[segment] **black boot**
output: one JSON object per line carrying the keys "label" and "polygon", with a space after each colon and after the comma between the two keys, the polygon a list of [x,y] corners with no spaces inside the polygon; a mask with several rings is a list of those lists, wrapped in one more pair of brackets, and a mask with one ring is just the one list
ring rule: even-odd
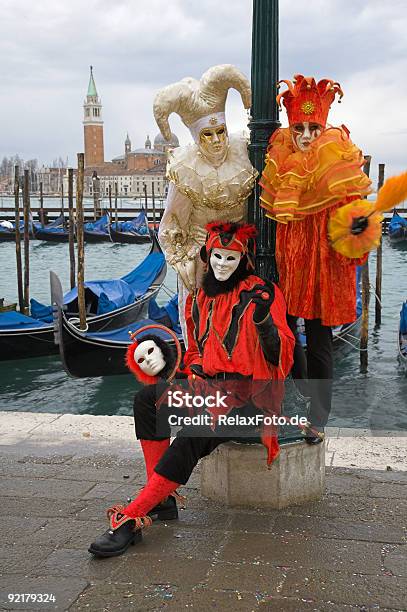
{"label": "black boot", "polygon": [[119,556],[125,552],[130,545],[138,543],[142,540],[142,535],[141,530],[152,522],[150,517],[144,517],[136,519],[132,519],[123,514],[123,506],[118,506],[108,510],[108,515],[110,522],[110,528],[102,535],[97,538],[90,546],[88,551],[96,556],[101,557]]}
{"label": "black boot", "polygon": [[162,502],[149,511],[148,514],[152,519],[154,521],[158,520],[162,521],[178,519],[178,511],[176,501],[174,497],[171,494],[167,499]]}

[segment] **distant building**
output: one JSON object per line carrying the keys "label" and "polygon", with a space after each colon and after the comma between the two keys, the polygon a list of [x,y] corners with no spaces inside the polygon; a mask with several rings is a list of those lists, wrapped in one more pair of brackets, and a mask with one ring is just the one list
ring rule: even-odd
{"label": "distant building", "polygon": [[[105,197],[108,193],[110,184],[113,195],[115,190],[115,184],[117,184],[117,191],[120,196],[144,197],[144,184],[147,188],[147,194],[150,199],[154,191],[155,196],[164,197],[167,191],[167,181],[165,175],[165,168],[153,169],[145,171],[135,170],[128,170],[120,167],[110,162],[96,169],[97,176],[100,180],[100,187],[101,195]],[[85,172],[85,179],[84,192],[85,196],[89,196],[93,195],[93,173],[89,168]]]}
{"label": "distant building", "polygon": [[90,197],[93,193],[93,188],[95,173],[100,180],[100,187],[101,195],[107,195],[110,184],[113,194],[117,183],[118,194],[122,196],[138,197],[144,196],[144,185],[146,185],[148,197],[151,197],[152,193],[159,197],[164,197],[167,191],[166,170],[167,151],[180,145],[175,133],[171,135],[170,141],[165,141],[161,134],[155,137],[153,146],[148,135],[143,148],[132,149],[129,134],[126,135],[123,154],[117,156],[110,162],[104,162],[102,107],[97,91],[91,66],[90,78],[84,107],[85,178],[84,195]]}
{"label": "distant building", "polygon": [[[65,182],[65,175],[67,175],[67,170],[64,168],[58,168],[43,166],[38,169],[36,176],[37,188],[32,187],[32,191],[39,191],[39,186],[42,182],[42,190],[44,195],[55,195],[61,193],[62,186]],[[65,195],[68,190],[64,188]]]}

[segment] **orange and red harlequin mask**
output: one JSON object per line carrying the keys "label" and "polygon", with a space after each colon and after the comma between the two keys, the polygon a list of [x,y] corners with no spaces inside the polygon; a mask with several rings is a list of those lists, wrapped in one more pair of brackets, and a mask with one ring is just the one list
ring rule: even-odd
{"label": "orange and red harlequin mask", "polygon": [[296,123],[311,122],[319,124],[325,127],[330,107],[337,93],[339,94],[339,103],[344,94],[339,84],[329,79],[322,79],[317,83],[313,77],[305,77],[299,74],[295,74],[293,82],[286,80],[279,81],[279,83],[285,83],[288,89],[277,96],[277,103],[281,110],[281,100],[287,110],[288,120],[290,126]]}

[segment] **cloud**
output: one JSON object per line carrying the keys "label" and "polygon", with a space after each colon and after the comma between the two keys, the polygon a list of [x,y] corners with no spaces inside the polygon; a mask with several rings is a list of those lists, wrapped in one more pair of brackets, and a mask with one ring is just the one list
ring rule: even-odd
{"label": "cloud", "polygon": [[[23,0],[2,0],[2,35],[0,39],[0,56],[2,60],[2,86],[0,94],[0,113],[4,120],[1,135],[0,156],[18,152],[24,157],[49,161],[60,155],[75,163],[77,151],[83,150],[82,107],[88,80],[89,65],[93,64],[97,88],[102,100],[105,125],[105,151],[107,160],[121,153],[127,129],[130,133],[133,147],[142,146],[148,132],[151,138],[158,132],[152,113],[152,101],[158,89],[185,76],[199,77],[210,65],[231,62],[250,75],[252,1],[246,0],[240,2],[205,0],[199,3],[193,0],[86,0],[52,0],[30,3]],[[332,121],[347,124],[356,143],[374,155],[374,161],[385,161],[390,170],[406,167],[402,130],[406,125],[405,107],[406,86],[402,76],[407,73],[406,46],[407,6],[404,0],[394,0],[390,3],[377,0],[309,0],[305,3],[280,0],[280,78],[291,78],[295,72],[333,77],[341,82],[345,92],[343,104],[333,108]],[[229,96],[227,108],[229,126],[232,131],[245,128],[246,116],[236,93]],[[173,114],[170,125],[184,143],[190,139],[188,131]]]}

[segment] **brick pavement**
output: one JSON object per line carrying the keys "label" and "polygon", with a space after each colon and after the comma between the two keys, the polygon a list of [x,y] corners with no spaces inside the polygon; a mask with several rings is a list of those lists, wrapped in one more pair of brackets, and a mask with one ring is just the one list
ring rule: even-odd
{"label": "brick pavement", "polygon": [[[0,610],[7,610],[132,611],[177,610],[290,611],[407,610],[407,558],[406,535],[407,499],[407,472],[399,470],[368,470],[357,467],[327,467],[327,492],[321,501],[276,511],[228,509],[202,498],[199,491],[199,475],[196,471],[184,491],[188,498],[188,508],[180,513],[179,521],[155,524],[145,533],[142,544],[132,547],[121,557],[101,560],[93,559],[86,547],[105,526],[104,510],[114,502],[122,501],[144,483],[144,468],[140,452],[118,453],[118,435],[101,448],[86,444],[86,453],[73,446],[72,435],[59,431],[59,444],[45,445],[38,422],[32,429],[22,419],[11,433],[14,443],[1,438],[0,495],[3,522],[0,544]],[[7,604],[7,593],[52,593],[57,601],[49,604]],[[89,431],[81,426],[82,450]]]}

